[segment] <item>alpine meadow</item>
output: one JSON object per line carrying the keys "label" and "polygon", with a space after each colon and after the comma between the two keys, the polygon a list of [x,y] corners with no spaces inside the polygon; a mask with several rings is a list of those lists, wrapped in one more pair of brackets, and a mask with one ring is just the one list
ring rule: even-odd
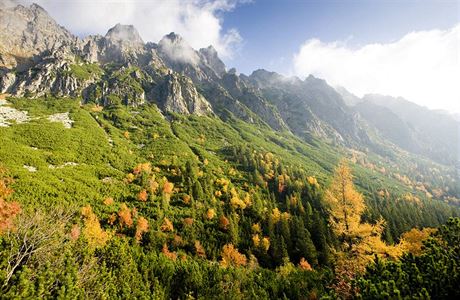
{"label": "alpine meadow", "polygon": [[[277,1],[185,1],[94,1],[94,13],[101,2],[115,8],[93,23],[79,21],[61,26],[56,20],[85,18],[75,6],[92,6],[91,1],[20,1],[0,0],[0,299],[460,299],[460,118],[450,111],[406,100],[397,94],[389,96],[379,90],[361,95],[338,75],[329,81],[326,57],[336,51],[344,61],[351,54],[356,64],[359,55],[369,55],[373,48],[362,50],[341,49],[339,44],[305,43],[294,59],[304,67],[319,64],[326,69],[308,69],[309,76],[296,73],[300,67],[278,72],[257,69],[248,75],[226,66],[223,62],[250,61],[251,33],[241,30],[215,40],[215,45],[198,49],[190,32],[194,18],[185,13],[196,13],[198,18],[210,18],[223,28],[226,15],[262,7],[268,8]],[[133,12],[116,8],[124,2],[151,11],[170,5],[185,10],[179,19],[188,38],[172,25],[171,17],[165,14],[149,26],[122,25],[128,18],[121,18],[102,36],[84,28]],[[230,55],[223,40],[248,38]],[[158,41],[143,41],[148,31],[168,29]],[[345,76],[351,77],[366,66],[357,66]],[[287,1],[283,7],[303,4]],[[259,52],[269,54],[271,45]],[[382,66],[371,72],[386,72]],[[64,7],[75,11],[64,14]]]}

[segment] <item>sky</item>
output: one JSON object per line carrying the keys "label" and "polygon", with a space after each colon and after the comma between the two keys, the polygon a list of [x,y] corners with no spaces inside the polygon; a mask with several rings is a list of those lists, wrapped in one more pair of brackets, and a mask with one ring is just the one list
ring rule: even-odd
{"label": "sky", "polygon": [[[394,96],[400,96],[424,106],[460,113],[460,1],[420,0],[266,0],[34,0],[42,6],[61,24],[77,35],[103,34],[116,23],[133,24],[139,31],[144,40],[156,42],[164,35],[172,31],[182,35],[195,49],[213,44],[228,67],[236,67],[238,72],[249,74],[256,69],[262,68],[288,75],[303,78],[311,74],[324,79],[333,86],[342,86],[360,97],[367,93],[377,93]],[[27,3],[31,0],[0,0]]]}

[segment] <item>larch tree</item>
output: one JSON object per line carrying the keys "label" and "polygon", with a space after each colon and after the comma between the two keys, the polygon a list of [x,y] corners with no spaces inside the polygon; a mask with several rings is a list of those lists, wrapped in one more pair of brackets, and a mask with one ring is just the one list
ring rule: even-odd
{"label": "larch tree", "polygon": [[355,190],[353,183],[353,177],[350,169],[346,161],[341,161],[339,165],[335,170],[332,182],[325,194],[325,200],[328,206],[331,217],[330,222],[334,231],[344,244],[345,248],[351,249],[357,237],[362,233],[361,216],[365,209],[364,199],[361,193]]}
{"label": "larch tree", "polygon": [[356,190],[353,183],[353,177],[350,168],[345,160],[342,160],[334,172],[333,179],[329,187],[325,193],[325,201],[330,214],[330,223],[334,232],[342,243],[340,251],[337,253],[336,274],[338,280],[335,286],[336,290],[342,297],[347,298],[353,293],[351,285],[351,281],[357,273],[364,271],[366,265],[374,259],[375,255],[383,257],[399,257],[402,253],[402,248],[400,245],[392,246],[386,244],[381,238],[384,228],[385,221],[382,218],[374,224],[361,222],[361,217],[366,208],[363,195]]}

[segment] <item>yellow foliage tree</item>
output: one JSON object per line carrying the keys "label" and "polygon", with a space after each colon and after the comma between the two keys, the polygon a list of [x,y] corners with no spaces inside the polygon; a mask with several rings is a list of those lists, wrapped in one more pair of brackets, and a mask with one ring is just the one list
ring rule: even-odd
{"label": "yellow foliage tree", "polygon": [[155,195],[159,187],[158,181],[157,183],[154,178],[151,178],[148,183],[149,185],[150,192]]}
{"label": "yellow foliage tree", "polygon": [[361,216],[365,209],[364,199],[361,193],[357,192],[354,187],[352,174],[350,169],[345,161],[342,161],[335,170],[332,182],[325,194],[325,200],[328,206],[331,217],[330,222],[336,234],[341,237],[343,242],[347,243],[346,247],[351,248],[355,238],[362,234],[363,229],[361,223]]}
{"label": "yellow foliage tree", "polygon": [[241,210],[245,209],[247,205],[246,204],[243,200],[241,200],[235,188],[233,188],[230,190],[231,196],[230,203],[233,208],[237,209],[241,209]]}
{"label": "yellow foliage tree", "polygon": [[108,233],[102,229],[100,225],[99,220],[92,210],[91,206],[88,205],[82,208],[82,215],[84,218],[84,222],[83,235],[87,240],[90,247],[95,248],[103,247],[106,244],[110,237]]}
{"label": "yellow foliage tree", "polygon": [[147,173],[148,174],[152,172],[151,164],[147,162],[145,163],[141,163],[134,167],[133,172],[131,172],[135,175],[138,175],[143,172]]}
{"label": "yellow foliage tree", "polygon": [[112,197],[108,197],[103,200],[105,201],[103,201],[106,206],[110,206],[114,204],[114,199]]}
{"label": "yellow foliage tree", "polygon": [[401,242],[403,250],[407,252],[411,253],[415,255],[420,255],[422,251],[423,242],[429,238],[431,234],[432,234],[437,230],[433,228],[425,228],[421,230],[417,229],[418,228],[414,228],[407,232],[406,232],[401,235]]}
{"label": "yellow foliage tree", "polygon": [[335,169],[332,182],[325,193],[325,201],[330,214],[330,223],[334,232],[338,236],[342,243],[341,251],[337,253],[336,276],[340,279],[336,287],[337,292],[346,298],[351,292],[351,280],[357,272],[362,272],[367,264],[372,261],[375,255],[383,257],[391,257],[396,258],[402,254],[402,248],[400,245],[392,246],[386,244],[381,238],[384,227],[385,220],[381,219],[375,224],[365,223],[361,222],[361,216],[366,208],[363,195],[356,190],[353,184],[353,177],[350,169],[346,161],[341,161],[337,168]]}
{"label": "yellow foliage tree", "polygon": [[271,218],[272,216],[273,221],[275,224],[279,222],[281,218],[281,213],[279,209],[278,208],[274,208],[272,211]]}
{"label": "yellow foliage tree", "polygon": [[254,223],[256,224],[253,224],[251,228],[254,233],[259,233],[261,232],[261,228],[259,223]]}
{"label": "yellow foliage tree", "polygon": [[208,220],[212,220],[215,216],[216,214],[214,209],[213,208],[209,208],[206,213],[206,217]]}

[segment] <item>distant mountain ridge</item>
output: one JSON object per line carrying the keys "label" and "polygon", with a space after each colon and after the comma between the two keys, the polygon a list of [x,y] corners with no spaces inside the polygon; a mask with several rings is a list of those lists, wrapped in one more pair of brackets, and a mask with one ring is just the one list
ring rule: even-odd
{"label": "distant mountain ridge", "polygon": [[144,42],[135,28],[131,25],[116,24],[105,36],[95,35],[80,39],[56,23],[45,10],[36,4],[27,7],[19,5],[11,8],[0,8],[0,92],[16,96],[39,97],[47,95],[81,97],[82,102],[91,102],[106,106],[116,104],[137,106],[146,103],[155,103],[164,114],[174,113],[188,115],[214,115],[223,119],[236,118],[249,123],[259,123],[281,132],[289,132],[305,140],[316,136],[335,144],[364,150],[369,149],[379,150],[395,145],[413,153],[447,164],[458,162],[458,121],[421,108],[414,104],[377,95],[369,95],[361,99],[342,89],[334,89],[323,80],[310,76],[303,80],[296,78],[288,78],[274,72],[256,70],[249,76],[228,70],[212,46],[195,50],[180,36],[175,33],[166,34],[158,43]]}

